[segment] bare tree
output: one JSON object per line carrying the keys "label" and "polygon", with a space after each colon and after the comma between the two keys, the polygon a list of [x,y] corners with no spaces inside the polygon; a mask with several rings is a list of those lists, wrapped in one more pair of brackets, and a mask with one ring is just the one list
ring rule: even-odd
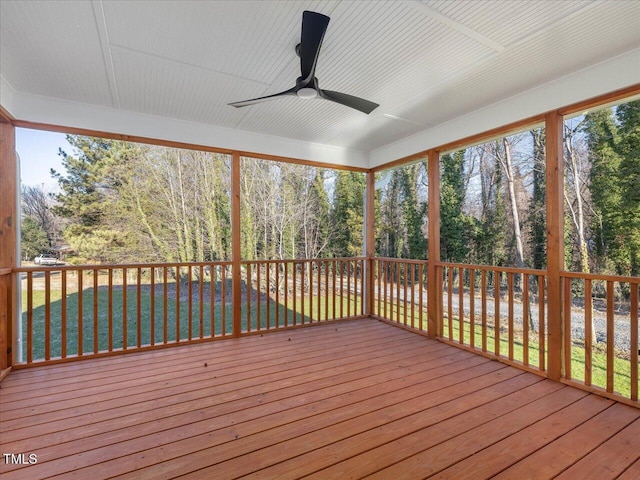
{"label": "bare tree", "polygon": [[46,233],[48,242],[51,247],[57,242],[60,228],[60,221],[56,215],[52,213],[53,200],[50,194],[46,192],[43,186],[30,186],[24,185],[22,188],[22,198],[21,207],[23,215],[32,219]]}
{"label": "bare tree", "polygon": [[589,171],[589,163],[584,148],[576,134],[581,127],[582,121],[571,126],[565,121],[563,138],[565,153],[565,183],[564,196],[573,224],[576,237],[580,268],[583,273],[590,273],[590,267],[588,249],[586,237],[585,204],[588,193],[587,182]]}

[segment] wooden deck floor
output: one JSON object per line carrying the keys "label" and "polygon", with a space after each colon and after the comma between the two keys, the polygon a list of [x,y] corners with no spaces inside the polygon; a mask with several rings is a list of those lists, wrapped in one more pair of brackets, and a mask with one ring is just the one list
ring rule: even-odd
{"label": "wooden deck floor", "polygon": [[373,320],[359,320],[252,337],[11,372],[0,386],[0,452],[6,454],[36,454],[37,464],[15,466],[5,454],[0,460],[2,480],[52,478],[102,479],[226,478],[376,478],[380,479],[421,478],[579,479],[640,478],[640,411]]}

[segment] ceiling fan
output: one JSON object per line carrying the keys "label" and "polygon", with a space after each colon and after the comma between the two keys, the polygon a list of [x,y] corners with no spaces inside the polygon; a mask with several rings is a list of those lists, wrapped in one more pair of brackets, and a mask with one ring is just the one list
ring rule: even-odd
{"label": "ceiling fan", "polygon": [[318,97],[353,108],[367,114],[368,114],[380,105],[361,98],[339,92],[319,89],[318,80],[315,76],[315,69],[321,46],[330,18],[322,14],[309,11],[303,11],[301,41],[295,48],[296,53],[300,58],[301,76],[296,79],[296,85],[290,89],[276,94],[228,104],[238,108],[276,99],[283,96],[296,96],[303,99],[310,99]]}

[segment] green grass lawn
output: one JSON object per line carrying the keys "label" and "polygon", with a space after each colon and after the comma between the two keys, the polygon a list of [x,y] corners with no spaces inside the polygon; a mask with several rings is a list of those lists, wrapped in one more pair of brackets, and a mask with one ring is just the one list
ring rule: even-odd
{"label": "green grass lawn", "polygon": [[[165,315],[166,319],[166,342],[175,342],[177,337],[182,341],[195,338],[205,337],[218,336],[232,333],[232,304],[217,300],[212,311],[209,303],[203,302],[202,312],[197,298],[191,302],[191,312],[188,300],[182,300],[178,303],[175,298],[167,298],[167,307],[165,313],[163,296],[156,292],[152,316],[151,291],[141,291],[139,313],[137,304],[138,292],[135,286],[128,288],[125,297],[121,288],[117,287],[112,290],[112,326],[110,335],[109,326],[109,303],[107,287],[99,287],[95,298],[93,288],[84,289],[81,297],[76,293],[67,294],[64,308],[66,315],[64,329],[66,333],[66,356],[78,354],[80,323],[81,318],[82,344],[82,354],[94,353],[94,331],[97,331],[97,351],[108,351],[110,337],[113,350],[123,348],[124,338],[128,348],[150,344],[152,334],[156,344],[163,343],[165,339]],[[258,317],[261,329],[266,329],[268,323],[271,328],[280,327],[294,324],[293,300],[289,298],[288,305],[270,298],[268,307],[264,295],[259,310],[253,302],[248,320],[246,301],[241,305],[241,329],[247,331],[247,320],[251,330],[258,330]],[[46,322],[45,291],[34,290],[32,297],[32,355],[34,360],[45,359],[45,328]],[[60,290],[51,290],[49,316],[50,359],[62,356],[63,326],[63,303]],[[295,323],[300,324],[326,320],[325,297],[320,298],[320,316],[318,317],[318,298],[306,295],[304,306],[298,297],[296,304]],[[26,361],[28,320],[26,291],[23,289],[22,302],[23,355]],[[350,302],[351,316],[359,315],[361,299],[352,297]],[[330,296],[328,302],[328,319],[332,318],[333,302]],[[343,312],[347,317],[348,305],[346,297],[343,301]],[[340,305],[336,305],[336,314],[340,317]],[[81,315],[78,315],[80,301],[82,301]],[[94,320],[94,309],[98,315]]]}

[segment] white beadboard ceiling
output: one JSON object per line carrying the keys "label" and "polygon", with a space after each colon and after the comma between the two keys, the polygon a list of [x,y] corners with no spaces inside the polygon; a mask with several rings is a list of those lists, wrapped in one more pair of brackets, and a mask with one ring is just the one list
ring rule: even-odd
{"label": "white beadboard ceiling", "polygon": [[[108,0],[46,1],[0,1],[0,73],[2,106],[19,119],[135,134],[235,148],[233,141],[245,142],[268,153],[283,154],[371,166],[394,155],[393,144],[402,146],[396,151],[406,153],[420,136],[455,120],[541,88],[625,54],[626,74],[584,91],[597,93],[640,82],[640,55],[628,55],[640,51],[640,1],[505,0],[309,1],[116,1]],[[369,115],[319,99],[308,101],[289,97],[240,109],[226,105],[230,102],[275,93],[292,87],[299,72],[299,60],[293,51],[300,37],[302,11],[313,10],[331,16],[316,70],[321,87],[363,97],[382,105]]]}

